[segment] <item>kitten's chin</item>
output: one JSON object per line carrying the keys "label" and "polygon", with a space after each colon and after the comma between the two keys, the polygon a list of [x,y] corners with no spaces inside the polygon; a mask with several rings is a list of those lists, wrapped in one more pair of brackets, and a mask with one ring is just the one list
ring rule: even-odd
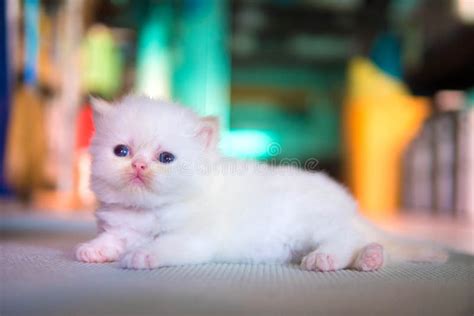
{"label": "kitten's chin", "polygon": [[170,198],[156,192],[144,183],[131,182],[119,189],[110,186],[100,181],[92,181],[92,188],[98,200],[104,203],[111,204],[119,204],[125,206],[143,208],[156,208],[172,202]]}

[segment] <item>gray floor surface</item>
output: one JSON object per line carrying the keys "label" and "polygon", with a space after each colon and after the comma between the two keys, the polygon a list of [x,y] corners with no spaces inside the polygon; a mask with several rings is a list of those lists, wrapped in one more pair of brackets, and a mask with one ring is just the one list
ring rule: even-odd
{"label": "gray floor surface", "polygon": [[164,268],[151,271],[122,270],[115,264],[87,264],[76,262],[73,257],[73,248],[76,243],[92,237],[93,232],[89,229],[45,231],[38,225],[22,231],[3,227],[0,243],[0,267],[1,315],[243,315],[474,315],[474,257],[460,254],[453,254],[447,264],[424,264],[406,263],[387,267],[380,271],[372,273],[346,271],[319,273],[303,271],[298,266],[231,264],[212,264]]}

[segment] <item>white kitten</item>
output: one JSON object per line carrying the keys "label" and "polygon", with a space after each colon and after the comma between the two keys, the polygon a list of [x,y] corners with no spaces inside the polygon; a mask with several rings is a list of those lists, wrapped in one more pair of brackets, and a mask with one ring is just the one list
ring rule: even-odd
{"label": "white kitten", "polygon": [[305,269],[323,271],[337,270],[351,267],[359,270],[368,271],[379,269],[384,264],[384,251],[382,246],[369,240],[361,229],[355,201],[343,188],[322,173],[307,172],[289,167],[276,167],[249,161],[242,161],[220,157],[218,150],[218,122],[212,118],[201,118],[188,109],[177,105],[144,97],[130,96],[112,105],[100,100],[93,100],[96,131],[91,147],[92,158],[92,188],[101,204],[96,213],[100,234],[92,241],[79,245],[76,253],[78,260],[86,262],[105,262],[119,260],[122,267],[138,269],[209,262],[256,262],[275,263],[300,262]]}

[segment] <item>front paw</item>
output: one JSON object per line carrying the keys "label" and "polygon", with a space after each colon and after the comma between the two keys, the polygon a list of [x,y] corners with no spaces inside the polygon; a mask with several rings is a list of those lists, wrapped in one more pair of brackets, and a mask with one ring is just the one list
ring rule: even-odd
{"label": "front paw", "polygon": [[99,243],[89,242],[78,245],[76,252],[76,257],[78,261],[89,263],[97,263],[112,262],[117,260],[120,255],[123,251],[123,246],[118,244],[112,243],[104,243],[106,244]]}
{"label": "front paw", "polygon": [[135,250],[130,251],[124,254],[120,260],[120,267],[128,269],[153,269],[159,267],[158,258],[154,252],[146,248],[140,248]]}

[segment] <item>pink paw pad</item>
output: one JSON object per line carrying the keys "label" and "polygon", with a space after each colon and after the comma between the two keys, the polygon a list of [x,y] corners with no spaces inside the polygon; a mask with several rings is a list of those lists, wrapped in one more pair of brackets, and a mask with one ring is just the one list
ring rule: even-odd
{"label": "pink paw pad", "polygon": [[304,269],[309,270],[324,272],[331,271],[335,271],[335,260],[333,255],[322,253],[312,252],[305,256],[302,260],[301,265]]}
{"label": "pink paw pad", "polygon": [[355,266],[358,270],[363,271],[374,271],[379,269],[383,266],[384,258],[383,251],[383,247],[379,244],[375,243],[371,243],[363,248],[360,253],[356,261]]}

